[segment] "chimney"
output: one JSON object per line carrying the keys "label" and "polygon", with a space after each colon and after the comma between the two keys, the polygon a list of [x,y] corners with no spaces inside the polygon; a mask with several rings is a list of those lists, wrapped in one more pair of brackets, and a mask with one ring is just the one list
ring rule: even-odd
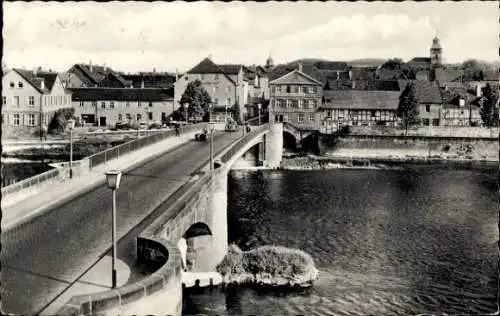
{"label": "chimney", "polygon": [[339,71],[336,72],[337,76],[337,79],[335,80],[339,80],[340,79],[340,75]]}
{"label": "chimney", "polygon": [[179,76],[178,73],[178,69],[176,69],[175,74],[175,81],[178,81]]}
{"label": "chimney", "polygon": [[353,75],[352,70],[349,70],[349,80],[353,80]]}
{"label": "chimney", "polygon": [[478,84],[476,87],[476,97],[481,97],[482,93],[481,86]]}
{"label": "chimney", "polygon": [[153,73],[156,73],[156,68],[153,68]]}
{"label": "chimney", "polygon": [[302,72],[303,66],[301,62],[300,61],[298,65],[298,69],[301,73]]}
{"label": "chimney", "polygon": [[459,106],[462,107],[465,105],[465,100],[462,98],[460,98],[459,101]]}
{"label": "chimney", "polygon": [[143,77],[141,80],[141,89],[144,89],[145,85]]}
{"label": "chimney", "polygon": [[93,61],[89,60],[89,69],[91,73],[93,70],[92,62]]}
{"label": "chimney", "polygon": [[40,82],[40,87],[43,91],[45,88],[45,86],[44,79],[41,79]]}
{"label": "chimney", "polygon": [[103,65],[104,72],[106,73],[107,71],[107,66],[105,62]]}

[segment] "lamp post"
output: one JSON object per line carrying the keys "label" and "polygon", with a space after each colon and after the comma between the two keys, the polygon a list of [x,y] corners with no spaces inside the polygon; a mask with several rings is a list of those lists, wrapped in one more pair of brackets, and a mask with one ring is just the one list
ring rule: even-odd
{"label": "lamp post", "polygon": [[121,171],[107,171],[106,174],[107,183],[109,188],[112,189],[112,288],[116,288],[117,275],[115,267],[116,261],[116,253],[117,249],[116,244],[116,191],[119,187],[121,178]]}
{"label": "lamp post", "polygon": [[188,103],[186,103],[184,104],[185,114],[185,120],[187,126],[188,123],[188,105],[189,107]]}
{"label": "lamp post", "polygon": [[213,149],[213,136],[215,125],[213,122],[209,122],[210,136],[210,171],[213,171],[214,169]]}
{"label": "lamp post", "polygon": [[258,124],[260,127],[261,123],[261,116],[260,118],[261,114],[261,104],[259,103],[257,104],[258,110]]}
{"label": "lamp post", "polygon": [[75,124],[75,120],[73,119],[69,119],[67,122],[67,127],[69,128],[70,132],[70,163],[69,168],[70,166],[69,173],[69,177],[72,178],[72,173],[73,175],[72,169],[73,151],[73,131]]}

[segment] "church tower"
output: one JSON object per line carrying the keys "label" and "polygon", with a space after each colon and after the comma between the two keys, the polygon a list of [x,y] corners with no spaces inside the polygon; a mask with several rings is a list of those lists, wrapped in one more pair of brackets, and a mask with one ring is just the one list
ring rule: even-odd
{"label": "church tower", "polygon": [[440,44],[440,42],[437,36],[433,39],[433,41],[430,50],[430,54],[431,66],[435,67],[436,66],[440,66],[442,62],[442,48]]}
{"label": "church tower", "polygon": [[266,68],[269,69],[274,67],[274,62],[271,56],[271,54],[269,54],[269,56],[266,62]]}

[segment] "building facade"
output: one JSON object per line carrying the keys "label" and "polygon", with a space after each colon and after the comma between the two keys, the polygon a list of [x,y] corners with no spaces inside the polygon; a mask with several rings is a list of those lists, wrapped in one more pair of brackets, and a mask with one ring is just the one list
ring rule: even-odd
{"label": "building facade", "polygon": [[216,65],[210,58],[206,58],[186,73],[178,78],[174,85],[174,102],[176,109],[183,105],[180,103],[182,96],[189,83],[199,80],[204,88],[210,96],[212,102],[214,115],[211,119],[224,121],[225,114],[234,118],[234,114],[239,112],[239,119],[243,121],[248,95],[248,83],[244,77],[243,65]]}
{"label": "building facade", "polygon": [[317,130],[319,124],[318,109],[320,106],[323,93],[322,83],[306,74],[301,71],[299,66],[299,70],[295,70],[270,82],[270,99],[269,118],[270,122],[287,122],[303,130]]}
{"label": "building facade", "polygon": [[172,90],[159,89],[113,88],[75,88],[70,90],[72,91],[72,104],[75,110],[75,115],[87,123],[99,126],[114,126],[119,122],[123,123],[138,124],[144,122],[149,124],[166,122],[168,118],[174,110],[174,106]]}
{"label": "building facade", "polygon": [[38,71],[31,71],[19,69],[13,69],[4,75],[2,81],[2,125],[16,127],[39,128],[43,126],[48,126],[56,110],[71,107],[71,94],[64,89],[60,76],[56,73]]}
{"label": "building facade", "polygon": [[357,126],[372,126],[376,125],[391,126],[398,126],[398,121],[396,111],[398,106],[400,93],[399,91],[352,90],[335,90],[331,91],[325,91],[324,101],[320,108],[320,126],[319,131],[324,134],[330,134],[335,132],[341,127],[346,125]]}

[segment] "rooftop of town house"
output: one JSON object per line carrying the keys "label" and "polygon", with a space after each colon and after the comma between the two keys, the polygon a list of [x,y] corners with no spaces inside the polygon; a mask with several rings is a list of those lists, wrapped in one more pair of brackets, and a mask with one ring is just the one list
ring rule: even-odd
{"label": "rooftop of town house", "polygon": [[324,91],[324,98],[325,102],[321,105],[321,108],[328,109],[381,109],[394,110],[398,107],[400,92],[398,91],[381,91],[359,90],[339,90],[335,91]]}
{"label": "rooftop of town house", "polygon": [[[225,76],[230,82],[235,83],[233,79],[220,67],[216,64],[209,58],[207,57],[187,72],[187,74],[221,74]],[[233,70],[232,67],[228,67],[228,70]]]}
{"label": "rooftop of town house", "polygon": [[243,68],[244,67],[240,64],[221,64],[217,65],[225,74],[230,75],[235,75],[239,74],[241,68]]}
{"label": "rooftop of town house", "polygon": [[118,81],[122,86],[123,88],[127,88],[131,86],[132,85],[132,81],[124,79],[119,73],[112,71],[110,71],[99,83],[98,85],[104,87],[103,83],[107,77],[108,78],[112,79],[111,78]]}
{"label": "rooftop of town house", "polygon": [[446,89],[441,89],[442,96],[444,105],[450,107],[455,106],[459,106],[460,102],[460,99],[464,100],[465,105],[478,107],[480,102],[481,98],[476,95],[475,89],[469,88],[470,89],[460,87],[460,88],[450,87]]}
{"label": "rooftop of town house", "polygon": [[306,73],[298,70],[299,69],[295,69],[275,79],[270,82],[270,85],[283,84],[289,84],[316,85],[323,86],[323,84],[319,81]]}
{"label": "rooftop of town house", "polygon": [[[12,70],[17,73],[31,85],[41,93],[50,93],[57,78],[58,74],[53,72],[39,71],[36,72],[28,70],[15,68]],[[44,82],[42,90],[42,81]]]}
{"label": "rooftop of town house", "polygon": [[432,82],[421,80],[414,80],[410,82],[414,85],[415,92],[415,96],[419,103],[430,104],[442,104],[442,97],[440,89],[436,82]]}
{"label": "rooftop of town house", "polygon": [[98,101],[102,100],[117,101],[167,101],[173,99],[173,89],[141,88],[71,88],[72,98],[73,101]]}
{"label": "rooftop of town house", "polygon": [[328,84],[329,90],[368,90],[391,91],[398,91],[402,90],[397,80],[347,80],[328,80]]}
{"label": "rooftop of town house", "polygon": [[454,68],[448,68],[440,67],[435,69],[435,80],[439,82],[441,84],[443,84],[447,82],[456,82],[461,80],[464,73],[462,69]]}
{"label": "rooftop of town house", "polygon": [[140,88],[144,82],[144,88],[168,88],[172,86],[175,81],[175,75],[167,73],[146,72],[142,72],[138,74],[120,74],[126,80],[131,81],[134,88]]}
{"label": "rooftop of town house", "polygon": [[98,84],[108,73],[112,71],[112,69],[108,67],[104,66],[87,64],[79,63],[81,64],[76,64],[67,71],[71,72],[78,76],[80,80],[89,86],[94,86]]}

